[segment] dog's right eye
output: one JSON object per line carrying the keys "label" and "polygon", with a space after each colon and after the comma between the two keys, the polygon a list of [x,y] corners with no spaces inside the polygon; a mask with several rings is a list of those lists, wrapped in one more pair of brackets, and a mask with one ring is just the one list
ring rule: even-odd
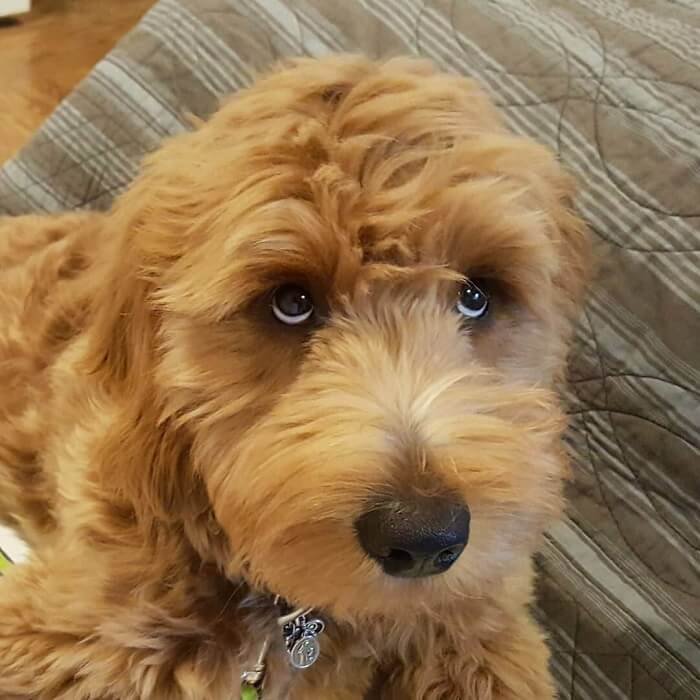
{"label": "dog's right eye", "polygon": [[299,325],[309,320],[312,316],[314,312],[314,306],[312,298],[310,294],[307,290],[300,286],[292,284],[287,284],[278,288],[274,293],[272,299],[272,312],[276,319],[287,325]]}
{"label": "dog's right eye", "polygon": [[472,320],[483,318],[489,312],[489,297],[485,291],[485,283],[479,279],[478,284],[474,281],[468,279],[461,287],[457,303],[457,309],[460,314],[467,319]]}

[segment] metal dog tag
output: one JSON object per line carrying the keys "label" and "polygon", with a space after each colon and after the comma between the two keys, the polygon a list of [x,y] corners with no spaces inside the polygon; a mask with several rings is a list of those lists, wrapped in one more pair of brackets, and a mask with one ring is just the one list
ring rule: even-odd
{"label": "metal dog tag", "polygon": [[316,638],[311,637],[309,638],[304,638],[296,642],[289,653],[291,664],[298,669],[305,669],[313,665],[320,655],[320,647]]}
{"label": "metal dog tag", "polygon": [[326,625],[319,619],[307,620],[307,615],[303,614],[283,626],[283,634],[291,665],[298,669],[306,669],[313,665],[320,656],[320,645],[317,638],[323,631]]}

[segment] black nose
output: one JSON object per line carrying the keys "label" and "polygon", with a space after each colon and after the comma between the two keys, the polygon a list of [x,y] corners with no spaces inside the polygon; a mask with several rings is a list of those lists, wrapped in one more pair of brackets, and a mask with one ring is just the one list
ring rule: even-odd
{"label": "black nose", "polygon": [[385,573],[392,576],[411,578],[423,577],[443,573],[457,560],[468,542],[470,518],[469,510],[464,504],[442,499],[416,499],[409,501],[398,501],[381,504],[362,515],[355,523],[359,540],[366,553],[381,565]]}

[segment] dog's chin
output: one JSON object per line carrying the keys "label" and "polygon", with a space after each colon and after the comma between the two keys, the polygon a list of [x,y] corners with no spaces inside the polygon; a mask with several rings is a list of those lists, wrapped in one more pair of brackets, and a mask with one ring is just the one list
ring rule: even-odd
{"label": "dog's chin", "polygon": [[415,622],[416,616],[443,616],[466,600],[480,597],[474,582],[467,581],[462,572],[456,571],[419,579],[397,578],[383,574],[373,565],[346,577],[342,585],[338,585],[338,581],[333,582],[312,564],[306,568],[292,571],[255,572],[249,568],[243,575],[252,591],[258,596],[273,602],[277,597],[293,608],[311,608],[330,619],[354,626],[375,619]]}

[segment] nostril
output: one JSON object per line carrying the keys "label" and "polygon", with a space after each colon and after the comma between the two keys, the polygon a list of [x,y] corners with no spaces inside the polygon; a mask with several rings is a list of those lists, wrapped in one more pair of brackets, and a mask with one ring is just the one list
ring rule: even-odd
{"label": "nostril", "polygon": [[434,566],[438,569],[445,570],[452,566],[460,555],[464,547],[459,547],[457,548],[449,548],[444,550],[437,555],[434,560]]}
{"label": "nostril", "polygon": [[420,567],[421,562],[420,558],[416,558],[413,553],[403,549],[397,548],[391,548],[386,556],[378,559],[385,572],[393,576],[401,576]]}
{"label": "nostril", "polygon": [[399,549],[391,549],[388,554],[386,558],[391,560],[397,563],[406,563],[408,564],[413,562],[413,556],[407,551]]}

